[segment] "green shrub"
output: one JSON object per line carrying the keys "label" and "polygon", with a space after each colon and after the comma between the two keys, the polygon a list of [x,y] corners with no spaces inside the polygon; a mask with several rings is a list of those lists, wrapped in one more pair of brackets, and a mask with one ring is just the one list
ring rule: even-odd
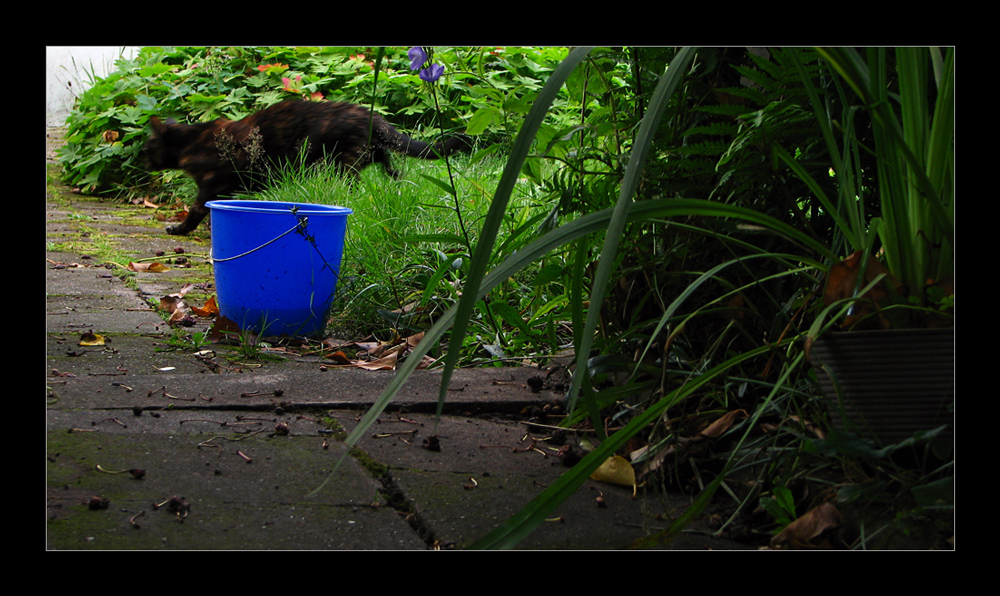
{"label": "green shrub", "polygon": [[386,48],[374,77],[377,49],[356,47],[143,47],[133,59],[118,59],[115,70],[79,96],[67,121],[66,145],[59,151],[65,182],[93,194],[147,194],[177,175],[145,172],[139,154],[151,116],[192,122],[222,118],[237,119],[286,99],[297,97],[351,102],[369,105],[401,129],[422,137],[467,130],[495,150],[514,135],[537,89],[565,53],[565,48],[436,48],[434,59],[447,65],[446,74],[437,84],[438,103],[434,103],[415,72],[410,71],[405,48]]}

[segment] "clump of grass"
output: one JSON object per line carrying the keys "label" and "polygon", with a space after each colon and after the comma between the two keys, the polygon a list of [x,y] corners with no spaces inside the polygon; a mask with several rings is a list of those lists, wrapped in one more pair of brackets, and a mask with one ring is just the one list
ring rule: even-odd
{"label": "clump of grass", "polygon": [[[373,334],[415,331],[431,326],[435,315],[443,311],[460,297],[463,273],[500,174],[504,163],[498,157],[475,161],[465,155],[451,158],[458,201],[443,189],[440,182],[449,180],[445,163],[397,159],[405,174],[399,181],[388,177],[377,167],[367,168],[353,183],[329,164],[287,169],[273,186],[252,197],[261,200],[337,205],[351,208],[331,331],[341,337],[365,337]],[[545,208],[525,195],[512,206],[509,224],[511,233]],[[516,242],[504,248],[516,251]]]}

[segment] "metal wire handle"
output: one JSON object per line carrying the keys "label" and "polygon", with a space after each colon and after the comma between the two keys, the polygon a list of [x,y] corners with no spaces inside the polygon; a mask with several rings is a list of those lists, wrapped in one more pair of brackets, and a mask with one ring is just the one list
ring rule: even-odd
{"label": "metal wire handle", "polygon": [[301,216],[297,216],[299,220],[296,225],[292,228],[271,240],[257,247],[235,256],[224,258],[215,258],[214,255],[211,259],[212,262],[224,262],[234,260],[250,254],[267,246],[273,243],[287,235],[300,229],[305,229],[309,217]]}

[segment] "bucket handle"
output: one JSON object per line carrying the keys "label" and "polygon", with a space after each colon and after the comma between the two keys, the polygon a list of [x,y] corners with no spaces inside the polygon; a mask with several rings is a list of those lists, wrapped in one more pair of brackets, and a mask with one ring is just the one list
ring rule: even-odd
{"label": "bucket handle", "polygon": [[254,252],[262,249],[287,235],[300,229],[305,229],[309,217],[302,216],[298,216],[298,221],[296,225],[287,231],[257,247],[249,250],[241,254],[230,257],[222,258],[211,257],[212,262],[224,262],[234,260],[248,255]]}

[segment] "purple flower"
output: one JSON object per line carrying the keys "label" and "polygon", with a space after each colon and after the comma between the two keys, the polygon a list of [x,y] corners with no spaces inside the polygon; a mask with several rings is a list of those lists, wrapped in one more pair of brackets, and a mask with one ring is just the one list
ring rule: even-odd
{"label": "purple flower", "polygon": [[420,70],[419,76],[421,80],[428,82],[435,82],[440,77],[444,70],[443,65],[431,64],[426,67],[428,68],[423,68],[428,59],[428,53],[421,47],[412,47],[408,52],[408,56],[411,61],[410,65],[410,69],[415,71]]}
{"label": "purple flower", "polygon": [[412,70],[419,70],[424,64],[427,59],[427,53],[420,47],[413,47],[408,52],[408,56],[411,61],[410,68]]}
{"label": "purple flower", "polygon": [[421,80],[428,82],[435,82],[440,77],[444,70],[444,65],[433,64],[428,68],[421,70],[419,76]]}

